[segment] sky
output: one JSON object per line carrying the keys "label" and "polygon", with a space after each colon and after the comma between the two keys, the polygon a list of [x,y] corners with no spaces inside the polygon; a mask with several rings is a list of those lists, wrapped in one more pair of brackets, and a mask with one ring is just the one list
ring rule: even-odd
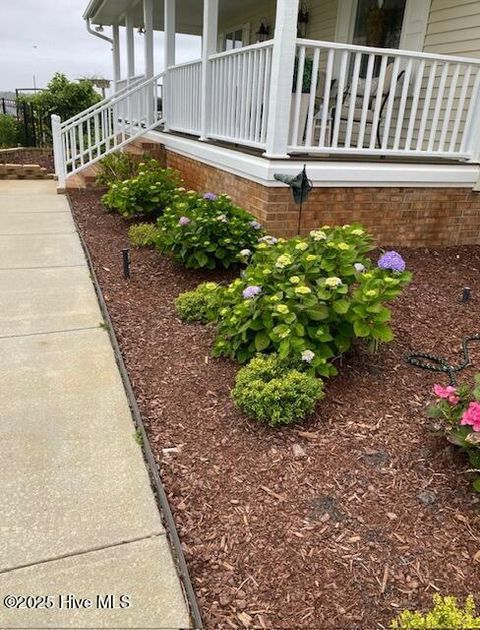
{"label": "sky", "polygon": [[[16,88],[34,87],[34,80],[37,87],[44,87],[55,72],[63,72],[71,79],[94,76],[112,79],[112,57],[110,44],[87,33],[82,16],[89,0],[0,0],[0,91],[12,91]],[[200,57],[200,38],[180,34],[177,38],[177,63]],[[163,71],[162,51],[163,41],[163,33],[155,33],[155,43],[156,71]],[[143,35],[135,35],[137,65],[136,72],[140,74],[143,70]],[[122,73],[125,74],[126,60],[123,54],[122,59]],[[110,36],[110,28],[106,27],[104,34]],[[124,44],[124,31],[121,35]]]}

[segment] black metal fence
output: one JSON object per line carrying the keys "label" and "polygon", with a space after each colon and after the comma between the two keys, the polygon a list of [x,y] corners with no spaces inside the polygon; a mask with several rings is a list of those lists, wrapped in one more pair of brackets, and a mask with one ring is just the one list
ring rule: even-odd
{"label": "black metal fence", "polygon": [[14,117],[18,120],[19,138],[19,142],[22,146],[29,147],[44,147],[51,145],[51,131],[45,123],[45,114],[38,107],[31,103],[22,99],[2,98],[0,100],[0,113]]}

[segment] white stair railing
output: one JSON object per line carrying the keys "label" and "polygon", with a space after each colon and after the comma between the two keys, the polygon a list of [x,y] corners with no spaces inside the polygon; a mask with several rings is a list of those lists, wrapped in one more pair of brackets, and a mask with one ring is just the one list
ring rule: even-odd
{"label": "white stair railing", "polygon": [[131,84],[110,98],[104,100],[62,123],[57,115],[52,115],[52,130],[55,166],[59,187],[63,189],[67,177],[79,172],[100,160],[106,155],[121,148],[141,136],[147,131],[158,126],[163,122],[162,101],[162,81],[164,72],[140,83]]}

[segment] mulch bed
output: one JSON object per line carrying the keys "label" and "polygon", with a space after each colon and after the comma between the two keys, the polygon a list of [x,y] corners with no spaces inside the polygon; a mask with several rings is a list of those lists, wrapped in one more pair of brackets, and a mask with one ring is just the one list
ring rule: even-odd
{"label": "mulch bed", "polygon": [[48,173],[54,173],[54,164],[53,151],[50,149],[17,149],[19,150],[0,151],[0,164],[29,164],[27,165],[36,164],[46,169]]}
{"label": "mulch bed", "polygon": [[[372,356],[359,353],[345,358],[342,373],[328,383],[326,399],[318,406],[317,413],[301,426],[272,430],[248,420],[237,411],[229,397],[237,367],[234,363],[209,357],[214,332],[208,327],[183,324],[177,317],[172,300],[180,293],[218,275],[187,271],[151,250],[133,251],[132,280],[123,280],[120,249],[128,245],[127,224],[117,216],[105,214],[95,192],[71,194],[75,217],[86,238],[166,487],[206,626],[286,628],[383,627],[403,608],[428,608],[434,592],[464,596],[480,592],[480,567],[479,500],[471,488],[467,460],[433,432],[424,412],[434,382],[447,383],[445,378],[407,366],[404,353],[416,349],[443,354],[458,362],[461,337],[479,331],[480,283],[480,247],[463,247],[438,250],[402,250],[415,279],[393,306],[396,340]],[[474,289],[470,304],[458,304],[463,286]],[[470,354],[480,372],[480,347]],[[462,373],[461,381],[473,377],[474,368]]]}

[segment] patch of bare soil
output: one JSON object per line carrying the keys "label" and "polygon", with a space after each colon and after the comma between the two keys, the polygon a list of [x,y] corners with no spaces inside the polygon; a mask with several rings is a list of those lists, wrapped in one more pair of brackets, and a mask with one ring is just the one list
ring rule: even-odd
{"label": "patch of bare soil", "polygon": [[[446,355],[457,363],[462,336],[480,332],[480,247],[401,251],[415,279],[393,306],[396,340],[373,355],[356,354],[345,359],[341,375],[328,382],[327,395],[314,416],[303,425],[273,430],[246,419],[229,399],[237,367],[228,361],[209,358],[214,331],[208,327],[184,324],[177,318],[173,302],[178,294],[217,274],[189,272],[153,251],[134,251],[131,281],[122,279],[121,248],[128,246],[127,225],[120,217],[104,213],[96,193],[75,193],[72,198],[75,216],[87,241],[171,503],[206,626],[288,628],[379,627],[386,624],[403,608],[428,608],[433,592],[461,596],[479,593],[479,500],[471,488],[467,460],[433,432],[424,412],[434,382],[446,383],[445,378],[407,366],[404,354],[414,349]],[[474,289],[470,304],[458,304],[463,286]],[[472,360],[480,372],[480,348],[473,349]],[[461,373],[461,380],[473,378],[474,368]]]}

